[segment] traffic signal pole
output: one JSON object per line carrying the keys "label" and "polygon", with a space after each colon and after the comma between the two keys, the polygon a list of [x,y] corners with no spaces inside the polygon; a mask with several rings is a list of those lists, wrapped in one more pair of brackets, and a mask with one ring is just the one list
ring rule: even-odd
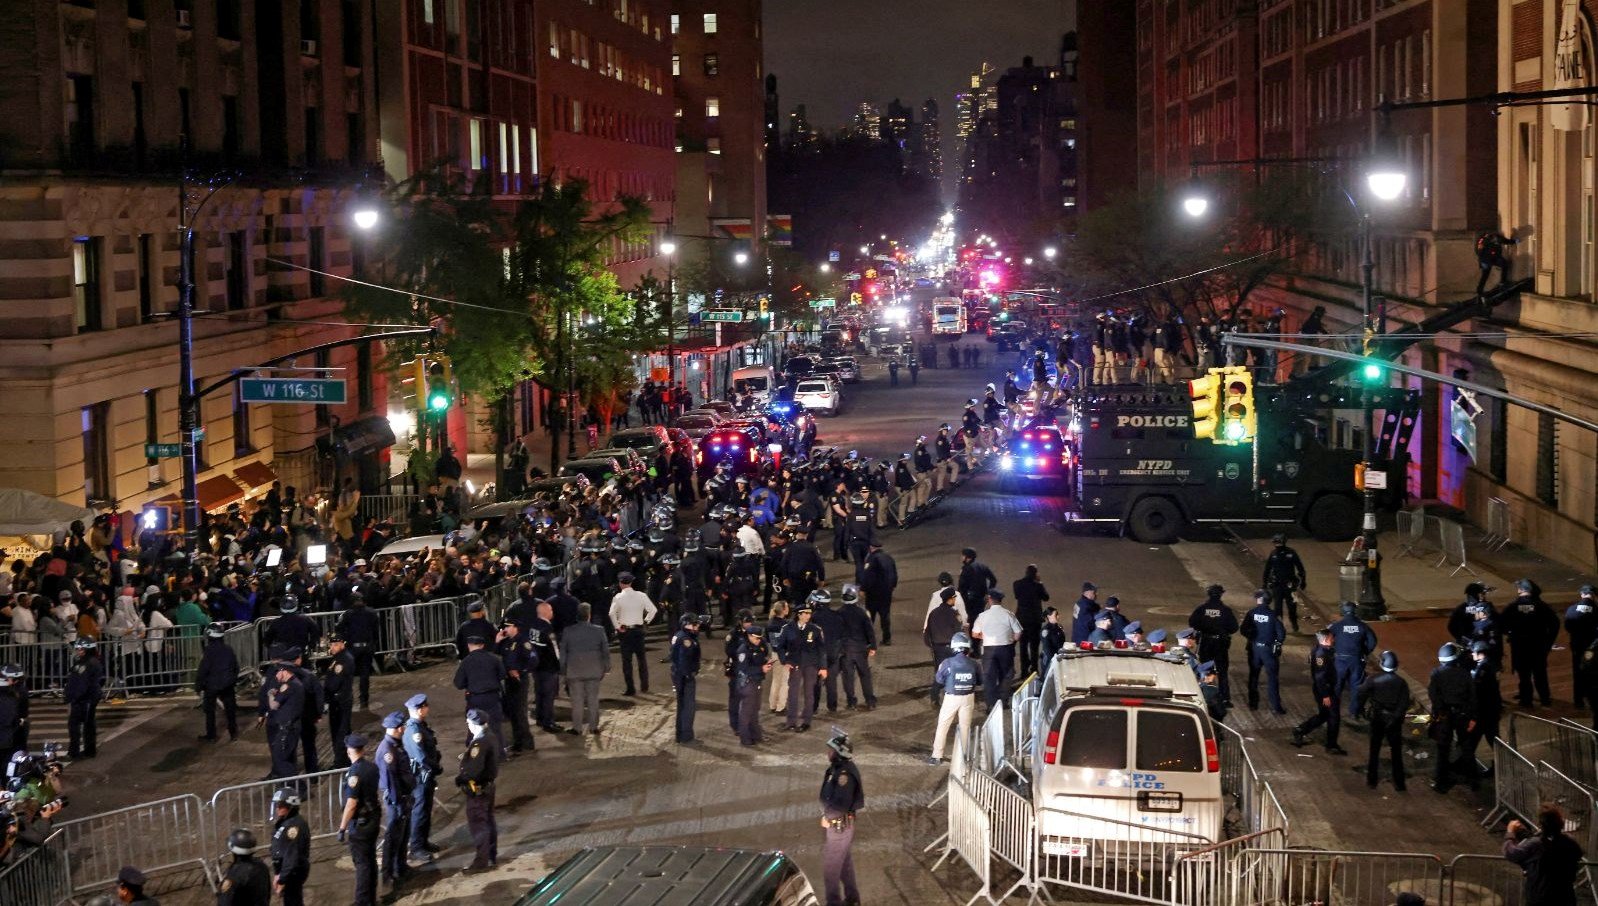
{"label": "traffic signal pole", "polygon": [[[1363,491],[1362,543],[1364,560],[1358,605],[1359,616],[1363,619],[1374,619],[1385,615],[1387,610],[1381,584],[1381,566],[1378,545],[1376,490],[1369,480],[1362,479]],[[1372,244],[1372,227],[1369,212],[1359,207],[1362,253],[1361,276],[1362,330],[1366,346],[1375,331],[1372,312],[1373,279],[1375,266]],[[1376,441],[1375,409],[1366,407],[1364,476],[1370,476]]]}

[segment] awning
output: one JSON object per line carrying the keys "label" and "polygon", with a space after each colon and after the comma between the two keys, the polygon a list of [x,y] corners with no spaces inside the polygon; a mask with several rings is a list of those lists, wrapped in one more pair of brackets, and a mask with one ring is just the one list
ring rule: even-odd
{"label": "awning", "polygon": [[246,491],[230,477],[225,475],[220,475],[198,482],[197,487],[197,496],[200,508],[208,512],[216,510],[243,499]]}
{"label": "awning", "polygon": [[0,535],[46,535],[67,530],[73,521],[82,521],[86,525],[94,519],[95,510],[78,506],[21,489],[0,489]]}
{"label": "awning", "polygon": [[335,452],[341,455],[353,457],[392,446],[397,441],[386,417],[380,416],[370,416],[334,430]]}
{"label": "awning", "polygon": [[252,493],[269,486],[274,482],[278,480],[275,471],[269,466],[260,462],[249,462],[241,466],[232,473],[232,479]]}

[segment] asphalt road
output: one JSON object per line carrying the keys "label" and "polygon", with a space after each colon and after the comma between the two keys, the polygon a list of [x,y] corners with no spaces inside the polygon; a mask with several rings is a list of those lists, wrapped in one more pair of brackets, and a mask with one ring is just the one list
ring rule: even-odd
{"label": "asphalt road", "polygon": [[[775,733],[781,716],[766,714],[767,742],[756,750],[741,748],[726,722],[726,683],[710,658],[699,682],[698,747],[676,746],[669,679],[653,651],[651,693],[629,700],[614,672],[605,683],[603,732],[597,739],[539,734],[537,752],[510,761],[500,778],[500,867],[485,874],[461,876],[472,852],[459,797],[447,783],[441,788],[434,838],[446,847],[440,861],[400,888],[397,903],[507,903],[582,845],[662,842],[784,849],[821,888],[817,793],[826,762],[826,727],[833,723],[851,731],[868,801],[858,826],[855,853],[864,901],[873,904],[962,904],[976,888],[972,876],[960,865],[929,871],[935,857],[922,849],[943,830],[943,810],[927,807],[941,787],[945,770],[926,766],[933,719],[925,689],[933,665],[917,631],[939,570],[957,571],[961,547],[972,546],[1008,588],[1029,563],[1038,563],[1056,606],[1068,607],[1084,580],[1093,580],[1147,626],[1179,628],[1211,580],[1235,589],[1231,601],[1241,614],[1259,567],[1222,542],[1149,547],[1096,531],[1066,533],[1060,526],[1063,499],[1051,488],[1001,490],[990,474],[964,485],[915,527],[886,535],[902,576],[894,616],[896,645],[881,649],[875,673],[880,706],[874,713],[820,713],[810,734]],[[1229,722],[1258,740],[1255,759],[1288,806],[1296,844],[1331,848],[1471,852],[1490,851],[1492,842],[1469,821],[1479,803],[1435,796],[1416,781],[1415,805],[1370,797],[1350,767],[1364,752],[1365,736],[1346,732],[1344,745],[1356,755],[1340,759],[1284,746],[1288,728],[1310,711],[1300,666],[1307,641],[1298,636],[1284,656],[1284,696],[1292,713],[1285,717],[1241,710]],[[218,786],[256,779],[267,771],[264,739],[257,730],[220,747],[196,742],[200,716],[181,700],[121,722],[97,760],[72,766],[73,812],[80,815],[185,792],[207,795]],[[985,351],[981,371],[925,369],[914,387],[904,371],[895,389],[880,366],[868,368],[865,382],[848,387],[843,415],[823,422],[820,441],[880,458],[910,449],[915,436],[957,418],[964,400],[1004,375],[990,345],[968,336]],[[380,717],[417,689],[435,693],[433,721],[451,766],[464,738],[463,705],[450,683],[454,664],[439,664],[416,672],[378,678],[371,713],[356,715],[358,726],[372,731]],[[316,903],[347,898],[353,878],[346,856],[327,845],[312,877]],[[162,896],[168,904],[209,901],[198,889]],[[1245,680],[1239,649],[1234,648],[1234,684]],[[1427,822],[1405,820],[1416,806],[1424,806]]]}

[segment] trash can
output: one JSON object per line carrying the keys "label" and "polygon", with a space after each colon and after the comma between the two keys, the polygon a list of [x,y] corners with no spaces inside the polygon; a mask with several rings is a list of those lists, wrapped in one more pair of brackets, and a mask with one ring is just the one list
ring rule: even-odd
{"label": "trash can", "polygon": [[1345,601],[1356,602],[1360,601],[1360,596],[1364,565],[1359,561],[1349,560],[1339,566],[1339,604]]}

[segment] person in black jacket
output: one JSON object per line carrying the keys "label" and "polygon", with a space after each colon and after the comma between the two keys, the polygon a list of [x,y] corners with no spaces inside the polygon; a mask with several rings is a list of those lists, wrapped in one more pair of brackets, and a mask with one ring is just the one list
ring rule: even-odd
{"label": "person in black jacket", "polygon": [[1016,601],[1015,617],[1022,627],[1020,642],[1020,675],[1026,677],[1039,669],[1039,648],[1044,620],[1043,605],[1051,599],[1044,585],[1040,580],[1038,566],[1030,563],[1026,568],[1024,577],[1015,581],[1011,587]]}
{"label": "person in black jacket", "polygon": [[105,672],[97,652],[97,644],[93,639],[80,638],[73,643],[76,657],[65,678],[63,692],[64,701],[69,705],[69,757],[73,759],[80,757],[92,758],[96,756],[97,729],[96,724],[96,712],[103,693]]}
{"label": "person in black jacket", "polygon": [[[932,653],[932,663],[935,675],[937,667],[953,653],[950,642],[954,635],[962,631],[964,627],[958,612],[952,604],[958,592],[951,586],[946,586],[940,591],[941,603],[927,615],[922,638]],[[931,701],[936,706],[941,706],[943,689],[934,677],[931,687]]]}
{"label": "person in black jacket", "polygon": [[1309,656],[1309,663],[1312,691],[1317,707],[1316,714],[1293,728],[1292,744],[1297,748],[1307,744],[1306,735],[1324,724],[1327,728],[1325,748],[1329,754],[1348,754],[1338,744],[1340,724],[1340,704],[1338,692],[1332,633],[1327,628],[1316,632],[1316,644]]}
{"label": "person in black jacket", "polygon": [[[1454,773],[1459,769],[1453,760],[1456,744],[1461,755],[1466,752],[1469,735],[1476,727],[1475,685],[1469,669],[1464,664],[1459,648],[1452,643],[1445,643],[1438,651],[1439,666],[1432,671],[1428,685],[1432,721],[1431,735],[1436,747],[1433,789],[1442,794],[1452,787]],[[1466,772],[1466,781],[1473,791],[1479,784],[1478,772],[1471,766]]]}
{"label": "person in black jacket", "polygon": [[1511,820],[1507,826],[1503,852],[1506,859],[1524,870],[1523,901],[1527,906],[1573,906],[1577,903],[1576,880],[1581,871],[1584,854],[1582,847],[1564,832],[1567,821],[1558,806],[1549,804],[1540,810],[1538,817],[1538,832],[1532,836],[1520,820]]}
{"label": "person in black jacket", "polygon": [[1559,617],[1541,598],[1535,583],[1527,579],[1517,581],[1518,598],[1505,607],[1501,618],[1512,649],[1512,668],[1519,678],[1518,700],[1523,707],[1532,707],[1534,690],[1543,707],[1551,704],[1547,665],[1548,654],[1559,634]]}
{"label": "person in black jacket", "polygon": [[1390,751],[1394,788],[1402,793],[1406,788],[1402,752],[1402,726],[1411,702],[1411,695],[1407,682],[1396,673],[1399,663],[1397,655],[1390,651],[1383,651],[1380,661],[1381,672],[1367,677],[1361,684],[1357,692],[1370,710],[1370,741],[1367,765],[1367,786],[1375,790],[1378,780],[1378,768],[1381,749],[1385,742]]}
{"label": "person in black jacket", "polygon": [[205,633],[207,640],[195,675],[195,689],[201,696],[201,707],[205,716],[205,733],[198,738],[207,741],[217,741],[216,706],[219,701],[223,708],[230,741],[237,740],[237,707],[235,691],[239,675],[237,654],[224,642],[225,631],[219,624],[211,624],[206,627]]}
{"label": "person in black jacket", "polygon": [[998,586],[997,578],[990,568],[977,559],[977,551],[968,547],[961,550],[961,568],[956,587],[967,606],[967,619],[973,623],[986,604],[988,590]]}
{"label": "person in black jacket", "polygon": [[354,696],[354,689],[356,669],[353,657],[346,649],[347,642],[340,634],[335,633],[329,636],[329,660],[322,670],[320,678],[326,703],[328,728],[332,741],[333,763],[335,767],[345,768],[349,765],[342,742],[350,733]]}
{"label": "person in black jacket", "polygon": [[1225,588],[1215,583],[1206,589],[1207,599],[1195,608],[1190,616],[1189,625],[1199,634],[1197,658],[1202,662],[1213,661],[1218,673],[1218,687],[1221,699],[1227,706],[1231,705],[1229,677],[1229,657],[1230,639],[1240,630],[1236,614],[1221,600]]}
{"label": "person in black jacket", "polygon": [[378,645],[379,618],[367,605],[363,591],[358,588],[350,594],[350,606],[338,622],[336,630],[344,639],[351,656],[354,677],[358,682],[359,704],[363,711],[369,707],[370,678],[374,668],[375,653]]}
{"label": "person in black jacket", "polygon": [[857,573],[857,581],[865,597],[865,605],[870,617],[878,621],[882,646],[891,646],[891,617],[892,597],[898,583],[897,567],[894,559],[885,551],[880,538],[873,538],[869,544],[869,552]]}

